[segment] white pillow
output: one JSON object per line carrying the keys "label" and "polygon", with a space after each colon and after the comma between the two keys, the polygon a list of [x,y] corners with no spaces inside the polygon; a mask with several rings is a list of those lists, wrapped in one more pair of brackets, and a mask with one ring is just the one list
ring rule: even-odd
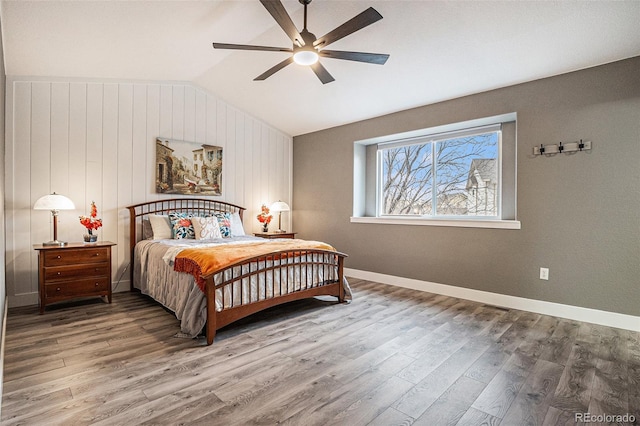
{"label": "white pillow", "polygon": [[196,240],[207,240],[219,238],[223,238],[222,237],[217,217],[192,217],[191,220],[194,228]]}
{"label": "white pillow", "polygon": [[148,216],[150,221],[153,232],[153,240],[168,239],[172,239],[173,237],[172,229],[170,221],[168,216],[164,215],[152,215],[154,214]]}
{"label": "white pillow", "polygon": [[244,230],[243,227],[242,221],[238,212],[236,212],[231,215],[231,221],[230,219],[231,227],[230,225],[231,231],[231,236],[241,236],[246,235]]}

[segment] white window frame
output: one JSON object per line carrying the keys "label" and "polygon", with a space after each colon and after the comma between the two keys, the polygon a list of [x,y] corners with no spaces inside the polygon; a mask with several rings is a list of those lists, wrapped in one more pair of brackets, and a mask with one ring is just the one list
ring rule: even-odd
{"label": "white window frame", "polygon": [[[516,113],[508,113],[502,115],[471,120],[374,138],[354,142],[354,185],[353,216],[349,219],[353,223],[395,225],[414,225],[509,229],[521,229],[521,225],[516,216],[516,190],[517,172],[515,164],[511,165],[508,191],[512,191],[509,199],[509,216],[503,218],[504,210],[503,188],[504,182],[503,167],[505,159],[503,155],[503,134],[500,130],[498,151],[499,207],[497,216],[391,215],[381,215],[381,184],[382,174],[379,169],[378,150],[375,146],[390,147],[394,144],[421,144],[436,140],[441,140],[463,135],[466,130],[476,134],[483,133],[504,123],[512,123],[510,134],[513,136],[513,162],[518,155],[515,145]],[[375,166],[368,164],[368,146],[376,150]],[[375,183],[367,184],[370,173],[375,174]],[[371,172],[366,171],[370,167]],[[366,207],[371,203],[372,207]]]}
{"label": "white window frame", "polygon": [[[402,218],[413,217],[425,219],[464,220],[497,220],[501,218],[502,210],[502,198],[500,195],[502,191],[502,133],[501,124],[495,124],[486,126],[472,128],[456,131],[426,135],[416,138],[395,140],[378,144],[377,146],[376,173],[377,178],[376,183],[376,217],[387,218]],[[443,141],[482,134],[497,133],[498,139],[497,174],[498,185],[495,192],[498,194],[497,209],[497,214],[490,216],[477,216],[449,215],[433,214],[437,208],[437,202],[438,192],[434,184],[437,180],[436,148],[436,144]],[[400,215],[384,214],[382,205],[384,197],[383,190],[383,166],[382,157],[384,149],[427,144],[431,144],[431,152],[433,161],[432,194],[432,213],[423,215],[413,214],[404,214]]]}

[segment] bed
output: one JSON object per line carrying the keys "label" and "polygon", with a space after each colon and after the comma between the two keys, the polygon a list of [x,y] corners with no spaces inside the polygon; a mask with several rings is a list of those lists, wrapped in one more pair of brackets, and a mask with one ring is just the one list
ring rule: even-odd
{"label": "bed", "polygon": [[[340,303],[351,300],[351,294],[344,272],[344,260],[347,256],[325,243],[305,240],[263,239],[243,234],[242,221],[245,208],[225,202],[198,198],[176,198],[141,203],[127,207],[130,214],[131,289],[147,294],[175,313],[181,323],[182,334],[194,338],[204,327],[207,345],[212,344],[217,330],[249,315],[283,303],[318,296],[335,296]],[[224,227],[228,233],[225,237],[200,240],[186,238],[177,240],[159,232],[155,225],[169,215],[176,217],[195,217],[204,222],[212,217],[225,218]]]}

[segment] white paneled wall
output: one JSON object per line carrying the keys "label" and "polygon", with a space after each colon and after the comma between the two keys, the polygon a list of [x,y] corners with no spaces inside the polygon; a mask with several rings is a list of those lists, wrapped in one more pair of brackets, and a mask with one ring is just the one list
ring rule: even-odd
{"label": "white paneled wall", "polygon": [[[262,203],[291,200],[292,138],[192,85],[177,83],[143,83],[66,81],[7,77],[6,117],[5,196],[6,216],[6,277],[11,306],[37,304],[37,255],[32,246],[52,239],[51,212],[31,210],[38,197],[55,191],[72,199],[78,210],[60,212],[58,238],[65,241],[81,241],[84,230],[77,219],[80,214],[88,214],[90,201],[95,201],[104,225],[99,231],[99,239],[116,242],[113,252],[113,281],[123,277],[117,290],[128,289],[128,273],[122,274],[129,262],[128,237],[128,205],[169,196],[155,193],[155,138],[161,137],[223,146],[223,175],[222,196],[216,198],[246,207],[245,228],[247,232],[259,231],[259,225],[255,217]],[[283,215],[287,228],[291,230],[290,215]]]}

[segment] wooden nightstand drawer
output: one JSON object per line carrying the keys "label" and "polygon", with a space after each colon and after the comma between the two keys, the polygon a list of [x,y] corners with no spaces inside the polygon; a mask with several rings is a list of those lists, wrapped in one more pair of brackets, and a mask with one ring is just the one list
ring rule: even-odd
{"label": "wooden nightstand drawer", "polygon": [[109,248],[105,247],[94,247],[96,248],[78,249],[72,249],[49,251],[43,253],[44,257],[44,267],[68,265],[71,264],[90,263],[108,260],[109,252]]}
{"label": "wooden nightstand drawer", "polygon": [[111,268],[110,264],[104,262],[100,263],[72,266],[44,267],[44,278],[47,283],[57,281],[61,281],[73,279],[80,279],[95,276],[108,276]]}
{"label": "wooden nightstand drawer", "polygon": [[55,284],[49,284],[45,286],[45,294],[47,298],[53,298],[73,296],[74,297],[90,296],[104,294],[109,291],[109,283],[107,277],[99,277],[92,279],[87,279],[64,282],[62,282]]}

